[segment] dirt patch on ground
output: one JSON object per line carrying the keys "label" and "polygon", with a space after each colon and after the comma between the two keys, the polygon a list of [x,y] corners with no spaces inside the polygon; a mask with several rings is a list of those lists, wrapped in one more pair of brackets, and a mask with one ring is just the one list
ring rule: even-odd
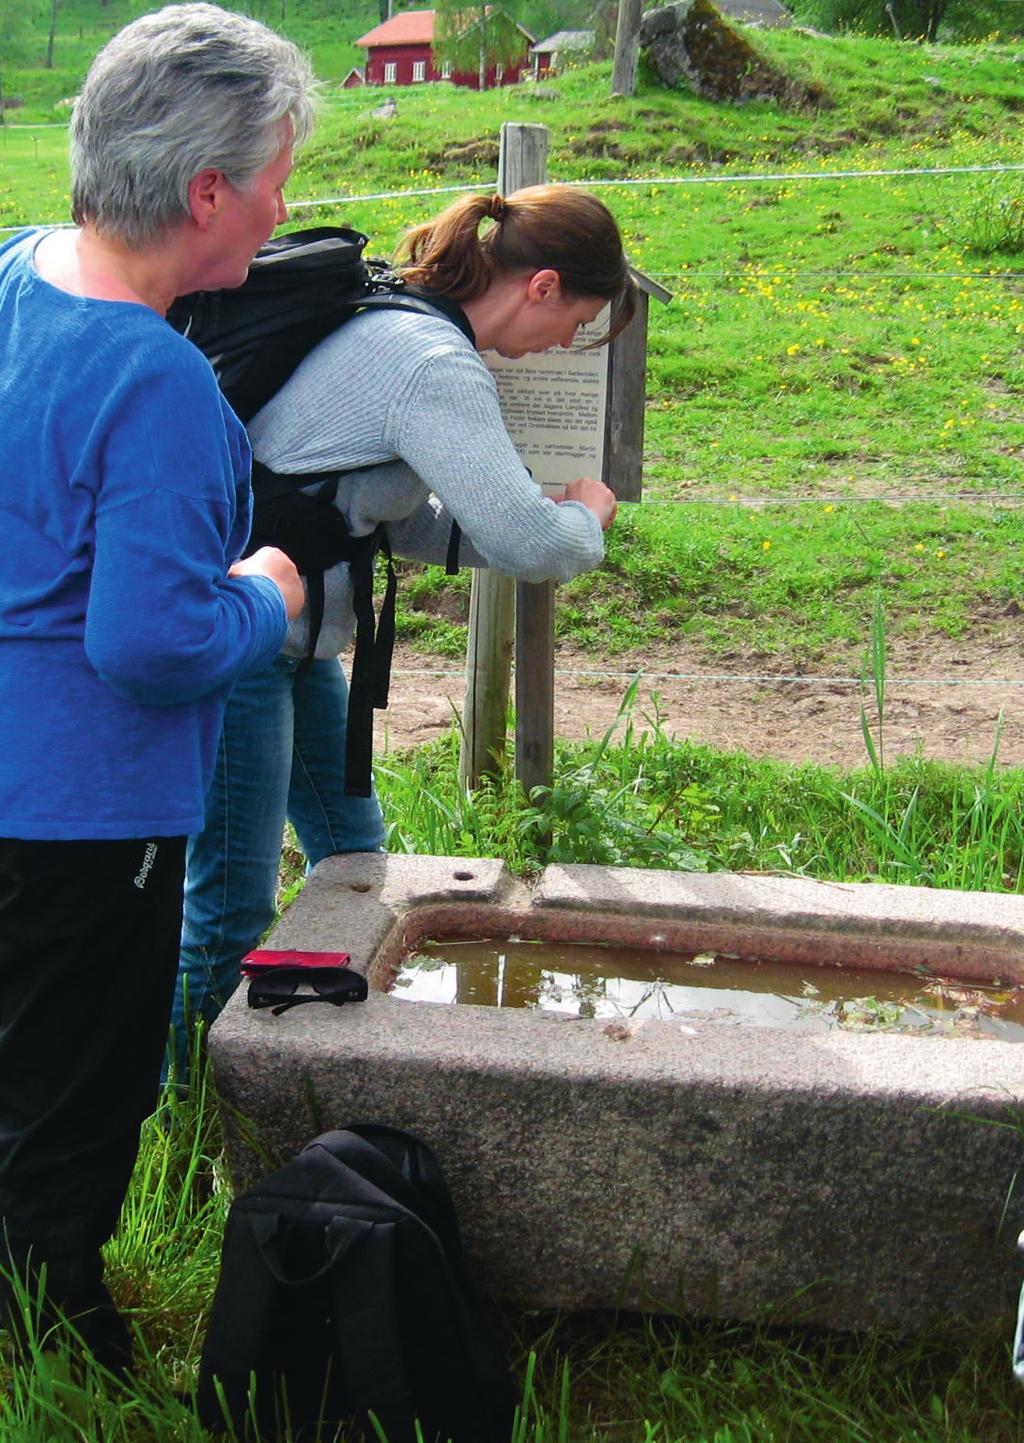
{"label": "dirt patch on ground", "polygon": [[[682,647],[639,656],[606,658],[561,647],[556,657],[555,734],[570,739],[601,736],[613,721],[627,687],[638,671],[643,673],[633,720],[640,727],[656,712],[667,734],[792,762],[809,761],[849,768],[867,763],[860,722],[861,690],[847,681],[861,675],[861,653],[849,656],[842,665],[799,669],[774,657],[732,655],[714,662],[695,650]],[[890,642],[884,736],[886,758],[918,751],[930,759],[984,764],[990,758],[1000,712],[1004,718],[999,757],[1002,765],[1024,765],[1024,647],[1020,642],[929,639]],[[463,706],[463,671],[456,661],[429,658],[400,648],[396,653],[389,709],[378,714],[376,752],[418,745],[445,730]],[[863,698],[873,718],[873,698],[869,691]]]}

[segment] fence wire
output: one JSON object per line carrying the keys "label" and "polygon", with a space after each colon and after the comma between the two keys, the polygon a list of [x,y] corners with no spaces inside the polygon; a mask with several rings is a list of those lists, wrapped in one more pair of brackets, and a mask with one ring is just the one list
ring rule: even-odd
{"label": "fence wire", "polygon": [[[721,173],[702,175],[647,177],[601,177],[563,180],[559,183],[579,188],[670,187],[697,185],[814,182],[842,179],[867,179],[929,177],[989,174],[1024,173],[1024,163],[1000,162],[961,166],[910,167],[797,172]],[[484,181],[454,185],[412,188],[397,191],[335,196],[287,202],[290,211],[435,195],[494,190],[494,181]],[[67,226],[68,222],[27,222],[20,225],[0,227],[0,233],[14,232],[38,225]]]}
{"label": "fence wire", "polygon": [[[1024,163],[988,163],[964,166],[902,167],[795,172],[724,173],[680,176],[597,178],[561,182],[577,188],[676,187],[692,185],[735,185],[821,182],[838,180],[932,177],[1024,173]],[[644,500],[637,504],[649,507],[688,505],[733,505],[760,506],[887,504],[963,501],[991,504],[1024,501],[1024,493],[958,492],[915,496],[882,494],[875,496],[818,495],[777,497],[688,497]],[[992,281],[1024,280],[1024,272],[1008,271],[897,272],[881,270],[849,271],[787,271],[765,267],[761,270],[691,270],[652,273],[653,279],[682,282],[709,279],[749,279],[771,275],[786,280],[949,280]],[[863,688],[868,684],[863,677],[770,673],[642,672],[638,676],[649,682]],[[288,201],[289,212],[438,195],[490,191],[492,181]],[[982,689],[1024,687],[1024,678],[983,679],[940,677],[903,677],[886,675],[886,687],[912,687]],[[634,670],[563,669],[555,667],[555,678],[631,682],[639,674]],[[394,677],[464,678],[464,669],[394,668]],[[29,222],[21,224],[0,226],[0,234],[13,233],[39,226],[67,229],[69,222]]]}
{"label": "fence wire", "polygon": [[[636,680],[700,684],[713,683],[819,686],[872,689],[872,678],[806,674],[754,673],[668,672],[630,669],[626,670],[570,669],[555,667],[553,676],[565,680],[610,680],[629,683]],[[886,672],[885,688],[905,686],[994,689],[1008,687],[1024,687],[1024,678],[898,677]],[[390,674],[394,677],[422,677],[464,679],[465,669],[445,668],[407,668],[395,667]]]}

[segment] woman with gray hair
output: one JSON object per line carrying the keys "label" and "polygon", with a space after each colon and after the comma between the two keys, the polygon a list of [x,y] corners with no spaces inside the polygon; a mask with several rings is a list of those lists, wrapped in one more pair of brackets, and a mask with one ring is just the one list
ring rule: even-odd
{"label": "woman with gray hair", "polygon": [[[0,566],[0,1215],[5,1242],[1,1261],[36,1301],[46,1269],[40,1336],[63,1314],[103,1366],[121,1372],[132,1364],[129,1334],[104,1285],[100,1249],[113,1232],[137,1151],[140,1124],[155,1101],[177,963],[185,837],[201,824],[226,697],[237,676],[272,659],[303,599],[292,561],[270,547],[239,561],[250,529],[250,448],[207,363],[163,318],[175,295],[242,283],[255,251],[286,216],[282,195],[296,145],[312,129],[314,84],[308,63],[296,48],[253,20],[204,4],[183,4],[140,18],[109,41],[89,71],[72,120],[73,228],[32,230],[0,246],[0,390],[5,548]],[[18,1335],[18,1283],[5,1296],[9,1324]]]}

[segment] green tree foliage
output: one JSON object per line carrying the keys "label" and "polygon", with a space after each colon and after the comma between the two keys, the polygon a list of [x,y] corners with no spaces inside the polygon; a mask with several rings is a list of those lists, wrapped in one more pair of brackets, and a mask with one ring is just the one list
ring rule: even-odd
{"label": "green tree foliage", "polygon": [[29,0],[0,0],[0,123],[4,122],[4,76],[7,71],[16,67],[30,64],[37,60],[40,46],[39,22],[40,18],[37,6]]}
{"label": "green tree foliage", "polygon": [[611,34],[614,41],[615,17],[617,13],[617,0],[604,0],[595,7],[593,0],[516,0],[514,11],[516,17],[524,27],[539,39],[544,39],[560,30],[582,30],[595,28],[595,18],[599,12],[611,11]]}
{"label": "green tree foliage", "polygon": [[992,34],[1019,35],[1024,31],[1024,4],[1014,0],[798,0],[795,9],[799,17],[828,30],[856,29],[878,34],[896,35],[901,39],[964,41],[980,39]]}
{"label": "green tree foliage", "polygon": [[507,65],[522,58],[528,42],[522,31],[508,12],[484,3],[467,6],[464,0],[436,0],[433,50],[437,60],[450,62],[455,71],[477,71],[481,89],[486,88],[486,72],[491,65]]}

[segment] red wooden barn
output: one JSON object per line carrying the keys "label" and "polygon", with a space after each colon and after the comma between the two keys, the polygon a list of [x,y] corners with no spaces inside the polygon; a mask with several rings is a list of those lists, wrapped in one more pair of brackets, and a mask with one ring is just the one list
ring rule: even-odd
{"label": "red wooden barn", "polygon": [[[479,87],[478,71],[453,71],[449,64],[434,61],[433,48],[435,12],[431,10],[409,10],[399,12],[358,39],[355,43],[367,51],[364,84],[405,86],[442,80],[475,89]],[[515,62],[491,66],[487,73],[487,87],[516,83],[524,71],[533,70],[528,49],[536,40],[524,27],[513,21],[523,38],[522,55]],[[488,6],[488,15],[495,13],[497,7]]]}

